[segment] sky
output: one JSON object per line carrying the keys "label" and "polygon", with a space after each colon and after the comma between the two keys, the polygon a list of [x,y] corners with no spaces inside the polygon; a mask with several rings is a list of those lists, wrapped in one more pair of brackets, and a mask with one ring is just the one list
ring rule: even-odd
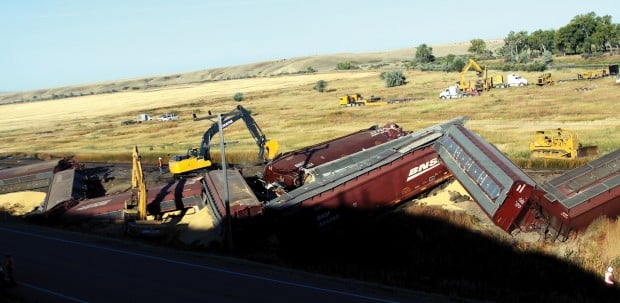
{"label": "sky", "polygon": [[573,17],[593,12],[598,16],[611,15],[613,23],[620,23],[620,5],[610,0],[578,1],[572,0],[552,1],[530,0],[496,1],[454,1],[444,0],[426,1],[404,0],[380,1],[352,0],[320,0],[304,1],[282,0],[123,0],[90,1],[76,0],[0,1],[0,92],[14,92],[106,81],[189,72],[198,70],[289,58],[340,53],[357,53],[412,48],[421,44],[434,45],[483,39],[503,39],[511,31],[556,30],[570,22]]}

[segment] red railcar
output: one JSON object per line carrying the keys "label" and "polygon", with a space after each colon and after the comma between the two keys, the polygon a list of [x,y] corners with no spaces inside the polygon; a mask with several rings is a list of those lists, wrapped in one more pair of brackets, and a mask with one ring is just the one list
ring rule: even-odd
{"label": "red railcar", "polygon": [[554,230],[565,236],[572,230],[581,230],[585,228],[595,219],[602,216],[616,218],[620,213],[620,149],[601,157],[581,167],[571,170],[556,178],[543,183],[539,186],[540,190],[535,192],[532,198],[536,203],[540,204],[545,216],[549,219],[549,223]]}
{"label": "red railcar", "polygon": [[386,142],[397,138],[405,134],[402,129],[394,123],[389,123],[382,127],[373,126],[373,127],[297,150],[285,153],[268,163],[264,169],[262,179],[268,187],[292,189],[303,184],[303,170],[311,168],[357,152]]}
{"label": "red railcar", "polygon": [[54,160],[46,161],[10,168],[0,170],[0,194],[13,192],[30,190],[39,191],[47,191],[53,176],[56,173],[67,169],[76,168],[80,168],[76,161],[71,157],[67,157],[59,160]]}
{"label": "red railcar", "polygon": [[620,149],[543,184],[537,184],[498,150],[479,136],[459,125],[455,125],[449,129],[445,136],[438,140],[435,146],[442,160],[453,174],[496,225],[508,232],[518,229],[525,231],[539,230],[546,236],[550,234],[554,240],[558,238],[565,239],[572,230],[584,229],[595,219],[601,216],[614,217],[620,215]]}
{"label": "red railcar", "polygon": [[455,125],[449,129],[445,135],[435,143],[435,147],[442,160],[452,173],[495,224],[509,233],[516,229],[530,230],[534,227],[538,220],[535,212],[535,208],[530,201],[530,196],[536,185],[535,181],[509,160],[496,148],[476,134],[461,125]]}
{"label": "red railcar", "polygon": [[[251,217],[262,214],[263,207],[263,203],[259,201],[238,170],[232,169],[226,170],[226,179],[224,177],[224,170],[219,170],[211,171],[205,174],[204,182],[207,193],[207,201],[210,207],[214,209],[214,213],[219,220],[226,215],[226,197],[228,197],[230,215],[235,218],[242,218]],[[228,194],[226,191],[224,179],[227,180]]]}
{"label": "red railcar", "polygon": [[316,223],[322,227],[338,219],[340,215],[333,210],[374,210],[392,206],[429,190],[453,176],[441,162],[431,145],[440,137],[448,126],[457,123],[462,123],[463,119],[455,119],[443,124],[401,137],[382,144],[308,170],[305,184],[270,201],[265,204],[266,210],[279,212],[288,215],[309,210],[315,212]]}
{"label": "red railcar", "polygon": [[[167,212],[191,208],[196,208],[201,209],[204,205],[203,186],[201,182],[191,179],[183,179],[161,186],[154,187],[148,189],[147,198],[147,212],[151,215],[157,215]],[[95,219],[118,220],[124,219],[124,212],[126,202],[131,199],[131,192],[127,192],[118,194],[79,201],[76,205],[68,209],[62,214],[62,218],[69,219]]]}

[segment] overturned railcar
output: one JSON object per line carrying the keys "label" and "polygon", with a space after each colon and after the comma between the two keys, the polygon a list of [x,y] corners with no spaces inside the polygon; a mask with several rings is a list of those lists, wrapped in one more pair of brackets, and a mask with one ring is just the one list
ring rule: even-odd
{"label": "overturned railcar", "polygon": [[583,166],[569,171],[558,177],[539,185],[539,190],[534,192],[532,199],[535,203],[539,204],[544,215],[548,219],[550,226],[562,236],[566,236],[572,230],[580,230],[585,228],[595,219],[602,216],[616,218],[620,213],[620,149],[590,162]]}
{"label": "overturned railcar", "polygon": [[462,126],[456,125],[450,128],[442,138],[435,143],[435,148],[439,154],[441,159],[456,178],[493,222],[498,226],[509,233],[517,229],[529,231],[536,226],[538,219],[534,206],[530,201],[531,194],[536,186],[536,182],[508,159],[495,147],[476,134]]}
{"label": "overturned railcar", "polygon": [[[204,207],[203,187],[201,182],[190,179],[183,179],[168,184],[149,188],[147,194],[147,211],[149,215],[157,216],[167,212],[193,208],[199,209]],[[67,209],[61,214],[61,218],[68,220],[84,220],[88,219],[99,220],[123,220],[125,215],[126,204],[131,198],[131,192],[124,192],[124,193],[83,200]]]}
{"label": "overturned railcar", "polygon": [[54,174],[69,169],[79,169],[79,164],[71,157],[67,157],[59,160],[40,161],[40,163],[36,163],[9,168],[0,170],[0,194],[29,190],[46,192],[48,190]]}
{"label": "overturned railcar", "polygon": [[315,219],[316,226],[320,228],[339,220],[342,213],[353,211],[370,211],[390,207],[429,190],[453,176],[441,162],[431,144],[443,135],[443,131],[453,124],[459,124],[464,121],[459,118],[387,142],[313,168],[306,171],[305,184],[270,201],[265,204],[266,211],[273,211],[287,216],[302,213]]}
{"label": "overturned railcar", "polygon": [[273,188],[290,190],[303,184],[304,170],[323,164],[403,136],[405,133],[396,123],[390,123],[381,127],[375,126],[340,137],[300,149],[282,154],[275,159],[271,161],[266,165],[262,174],[262,179],[268,187]]}
{"label": "overturned railcar", "polygon": [[537,230],[550,240],[566,239],[571,231],[585,228],[595,219],[601,216],[615,217],[620,214],[620,149],[544,183],[539,185],[514,164],[497,149],[478,135],[458,124],[449,129],[443,137],[435,143],[435,147],[442,161],[495,224],[509,233],[518,230],[527,232]]}

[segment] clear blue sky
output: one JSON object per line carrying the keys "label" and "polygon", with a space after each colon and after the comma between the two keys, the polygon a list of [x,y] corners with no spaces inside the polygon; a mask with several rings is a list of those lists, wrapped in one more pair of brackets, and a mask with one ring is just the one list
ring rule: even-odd
{"label": "clear blue sky", "polygon": [[440,0],[432,1],[394,0],[390,1],[332,0],[297,1],[289,0],[177,0],[121,1],[35,0],[7,1],[0,3],[0,92],[19,91],[112,80],[177,73],[277,59],[333,53],[380,51],[413,47],[423,43],[428,45],[470,41],[474,39],[503,39],[511,30],[532,32],[538,29],[556,29],[567,24],[574,16],[594,12],[599,16],[611,15],[613,23],[620,23],[620,5],[612,1],[590,1],[580,0],[546,1],[536,0],[490,1],[457,1]]}

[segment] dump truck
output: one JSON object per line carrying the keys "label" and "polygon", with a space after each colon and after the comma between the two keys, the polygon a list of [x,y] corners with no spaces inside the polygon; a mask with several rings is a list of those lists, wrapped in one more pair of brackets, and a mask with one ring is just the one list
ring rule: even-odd
{"label": "dump truck", "polygon": [[558,159],[571,159],[592,157],[598,155],[599,151],[597,146],[588,146],[584,147],[579,141],[578,135],[574,131],[558,128],[557,129],[547,130],[539,130],[534,132],[533,141],[529,143],[530,157],[535,158]]}

